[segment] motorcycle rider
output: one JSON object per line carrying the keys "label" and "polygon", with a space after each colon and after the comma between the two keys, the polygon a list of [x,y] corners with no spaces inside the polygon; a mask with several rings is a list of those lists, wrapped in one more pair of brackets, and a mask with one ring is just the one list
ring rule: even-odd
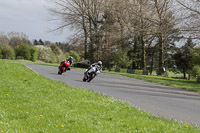
{"label": "motorcycle rider", "polygon": [[70,62],[70,67],[72,65],[73,61],[73,57],[72,56],[68,56],[70,57],[66,60]]}
{"label": "motorcycle rider", "polygon": [[85,73],[86,73],[93,67],[97,68],[96,69],[96,72],[99,73],[102,71],[102,61],[98,61],[97,63],[93,63],[87,70]]}
{"label": "motorcycle rider", "polygon": [[70,57],[61,62],[61,64],[64,63],[65,69],[64,71],[69,70],[70,70],[70,67],[66,67],[65,64],[66,63],[68,63],[69,61],[70,65],[71,66],[73,62],[73,57],[72,56],[68,56]]}

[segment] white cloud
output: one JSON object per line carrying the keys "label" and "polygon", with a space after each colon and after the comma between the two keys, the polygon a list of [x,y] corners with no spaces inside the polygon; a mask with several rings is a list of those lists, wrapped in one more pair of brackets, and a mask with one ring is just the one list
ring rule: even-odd
{"label": "white cloud", "polygon": [[59,35],[51,33],[47,33],[49,27],[50,28],[56,27],[56,25],[47,21],[47,18],[50,17],[48,12],[46,8],[48,5],[47,1],[43,0],[1,0],[0,3],[0,24],[1,26],[0,33],[2,32],[6,33],[14,31],[17,32],[22,32],[29,36],[29,39],[39,39],[48,40],[53,42],[58,41],[65,41],[66,35],[68,34],[66,31],[65,35]]}

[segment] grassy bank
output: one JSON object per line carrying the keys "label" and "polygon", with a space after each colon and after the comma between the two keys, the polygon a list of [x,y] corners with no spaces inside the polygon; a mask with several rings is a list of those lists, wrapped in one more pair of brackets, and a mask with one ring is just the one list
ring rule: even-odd
{"label": "grassy bank", "polygon": [[200,84],[195,81],[197,80],[193,80],[179,79],[172,78],[157,76],[141,75],[125,73],[111,72],[107,72],[109,73],[116,74],[129,77],[132,78],[134,78],[142,80],[156,83],[165,85],[177,88],[186,89],[184,90],[192,91],[200,93]]}
{"label": "grassy bank", "polygon": [[0,133],[9,132],[32,133],[36,133],[43,132],[47,133],[82,132],[92,132],[90,133],[99,132],[107,133],[126,132],[137,132],[148,133],[152,132],[187,133],[189,132],[196,133],[200,132],[197,128],[156,117],[132,107],[126,103],[98,94],[92,91],[70,87],[58,81],[53,81],[33,72],[20,64],[5,62],[0,62]]}

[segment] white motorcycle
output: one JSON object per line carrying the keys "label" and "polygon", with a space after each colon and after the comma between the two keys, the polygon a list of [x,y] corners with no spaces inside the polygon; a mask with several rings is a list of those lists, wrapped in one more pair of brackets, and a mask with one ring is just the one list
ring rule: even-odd
{"label": "white motorcycle", "polygon": [[86,82],[86,81],[89,82],[93,79],[94,79],[97,74],[100,74],[100,70],[98,70],[98,67],[97,69],[94,65],[90,70],[86,69],[85,73],[84,71],[83,81]]}

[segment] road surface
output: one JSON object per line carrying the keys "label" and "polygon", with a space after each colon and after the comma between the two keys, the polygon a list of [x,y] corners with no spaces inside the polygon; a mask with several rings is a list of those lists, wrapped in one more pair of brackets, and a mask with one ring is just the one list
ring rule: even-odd
{"label": "road surface", "polygon": [[192,92],[188,92],[180,89],[170,87],[148,82],[142,81],[143,80],[134,79],[117,75],[102,73],[96,77],[90,83],[82,81],[83,73],[85,71],[78,69],[73,69],[61,75],[57,75],[57,67],[48,66],[42,65],[36,65],[24,64],[29,68],[36,72],[41,74],[50,79],[55,80],[61,81],[71,86],[81,88],[89,89],[116,99],[120,99],[126,101],[132,105],[145,111],[157,116],[166,118],[167,119],[173,119],[188,124],[192,124],[196,125],[200,128],[200,94]]}

